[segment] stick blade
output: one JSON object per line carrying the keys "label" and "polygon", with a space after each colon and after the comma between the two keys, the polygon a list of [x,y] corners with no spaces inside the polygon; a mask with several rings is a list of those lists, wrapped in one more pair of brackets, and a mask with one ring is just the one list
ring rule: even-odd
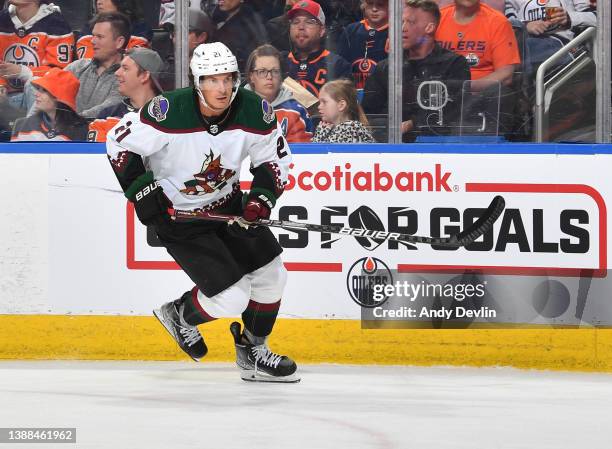
{"label": "stick blade", "polygon": [[499,195],[496,195],[486,210],[470,227],[459,233],[456,237],[457,246],[467,246],[489,230],[505,209],[505,201],[503,197]]}

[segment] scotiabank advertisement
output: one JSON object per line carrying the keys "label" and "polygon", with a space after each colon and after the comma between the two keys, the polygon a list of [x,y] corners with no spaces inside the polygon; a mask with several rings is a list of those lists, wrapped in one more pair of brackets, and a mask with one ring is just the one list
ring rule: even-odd
{"label": "scotiabank advertisement", "polygon": [[[458,233],[480,218],[495,195],[502,195],[507,206],[493,227],[469,246],[457,248],[394,241],[384,237],[385,233],[365,232],[359,237],[301,230],[273,229],[284,251],[283,258],[290,275],[281,312],[286,317],[363,319],[367,326],[409,326],[462,327],[465,322],[577,325],[612,324],[612,310],[606,295],[608,254],[606,200],[612,191],[608,173],[610,155],[453,154],[368,154],[295,154],[289,184],[272,214],[275,219],[423,236],[444,237]],[[102,298],[97,311],[146,314],[152,306],[178,296],[192,285],[150,231],[140,224],[110,175],[106,192],[86,192],[100,197],[106,223],[97,223],[98,228],[105,228],[90,255],[106,254],[104,265],[109,280],[94,293]],[[52,266],[72,265],[86,279],[81,254],[81,266],[51,250]],[[55,293],[56,305],[78,311],[78,302]],[[60,212],[49,221],[70,229]],[[242,188],[249,188],[250,175],[245,168]],[[71,193],[78,196],[87,193],[74,186]]]}

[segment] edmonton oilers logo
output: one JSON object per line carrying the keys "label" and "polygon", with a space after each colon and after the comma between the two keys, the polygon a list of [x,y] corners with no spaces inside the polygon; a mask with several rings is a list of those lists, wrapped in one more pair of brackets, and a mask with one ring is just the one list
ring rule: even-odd
{"label": "edmonton oilers logo", "polygon": [[[16,43],[8,47],[5,51],[3,57],[3,61],[7,63],[11,63],[19,65],[25,65],[29,67],[38,67],[40,63],[38,55],[34,49],[20,43]],[[8,78],[8,84],[15,89],[19,89],[23,87],[23,81],[16,78]]]}
{"label": "edmonton oilers logo", "polygon": [[356,261],[349,270],[347,277],[347,289],[353,301],[362,307],[369,308],[379,307],[387,301],[389,298],[386,294],[382,300],[374,300],[374,290],[377,285],[393,285],[393,278],[390,268],[381,260],[374,257],[365,257]]}
{"label": "edmonton oilers logo", "polygon": [[474,53],[470,53],[466,56],[465,57],[468,63],[468,66],[473,67],[477,66],[478,65],[480,61],[479,57],[475,54]]}

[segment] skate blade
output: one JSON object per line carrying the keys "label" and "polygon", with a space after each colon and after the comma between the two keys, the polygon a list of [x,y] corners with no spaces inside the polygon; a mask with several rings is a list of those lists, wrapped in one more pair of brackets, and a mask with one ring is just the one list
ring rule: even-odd
{"label": "skate blade", "polygon": [[[163,316],[161,310],[162,309],[154,309],[153,312],[154,315],[166,330],[171,337],[176,343],[176,340],[173,334],[170,329],[166,325],[162,317]],[[196,358],[183,351],[186,354],[196,362],[198,362],[201,360],[198,358]],[[181,349],[179,345],[179,349],[183,350]]]}
{"label": "skate blade", "polygon": [[277,377],[264,374],[257,372],[253,370],[247,370],[241,369],[240,372],[241,379],[248,382],[255,382],[278,383],[296,383],[300,382],[301,378],[297,374],[297,372],[292,374],[288,376]]}

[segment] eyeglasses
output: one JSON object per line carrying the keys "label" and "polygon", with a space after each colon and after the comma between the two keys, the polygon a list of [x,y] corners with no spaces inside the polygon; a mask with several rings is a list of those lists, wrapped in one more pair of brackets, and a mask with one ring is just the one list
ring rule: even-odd
{"label": "eyeglasses", "polygon": [[255,69],[251,71],[256,74],[256,76],[261,79],[265,79],[270,75],[274,78],[279,78],[281,73],[282,72],[278,69],[270,69],[272,70],[264,69]]}
{"label": "eyeglasses", "polygon": [[289,22],[291,26],[298,26],[303,25],[309,27],[313,27],[321,25],[319,21],[317,19],[313,18],[309,18],[303,20],[297,19],[293,19]]}

